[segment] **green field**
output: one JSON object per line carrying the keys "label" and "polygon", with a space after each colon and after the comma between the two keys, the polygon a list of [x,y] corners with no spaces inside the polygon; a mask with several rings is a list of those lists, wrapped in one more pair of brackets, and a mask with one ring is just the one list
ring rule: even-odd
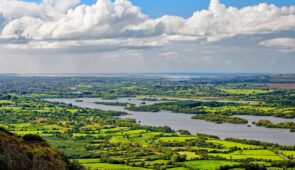
{"label": "green field", "polygon": [[177,152],[181,155],[186,155],[186,159],[189,160],[196,159],[197,158],[201,158],[201,156],[196,154],[195,152],[190,152],[184,151],[182,152]]}
{"label": "green field", "polygon": [[[133,110],[157,113],[163,110],[183,114],[211,115],[224,120],[228,119],[227,123],[236,123],[227,118],[239,115],[271,116],[289,118],[295,118],[295,91],[291,89],[283,89],[269,90],[268,85],[260,82],[270,83],[274,81],[284,82],[282,76],[240,77],[207,78],[179,81],[172,81],[164,78],[144,77],[131,78],[129,76],[115,77],[24,77],[0,78],[0,126],[20,136],[31,134],[40,135],[52,147],[65,154],[70,160],[77,161],[87,169],[135,170],[148,169],[162,170],[166,169],[177,170],[213,170],[221,168],[234,169],[245,169],[248,165],[254,167],[258,165],[264,168],[292,168],[295,155],[295,146],[286,146],[251,140],[230,138],[222,140],[217,136],[202,134],[192,134],[185,130],[173,129],[167,126],[154,127],[140,124],[138,120],[118,118]],[[118,101],[124,100],[126,107],[123,112],[117,111],[110,111],[79,107],[75,105],[56,102],[50,102],[44,99],[52,97],[57,98],[82,99],[89,98],[118,99]],[[144,96],[145,100],[137,101],[133,99]],[[132,100],[138,103],[132,105]],[[290,81],[289,74],[286,80]],[[120,103],[112,102],[114,104],[121,105]],[[151,104],[147,102],[160,102]],[[223,123],[219,121],[215,123]]]}
{"label": "green field", "polygon": [[216,156],[224,158],[230,160],[235,160],[250,159],[267,160],[279,161],[283,161],[284,159],[273,152],[268,150],[239,150],[241,151],[236,151],[229,154],[208,154],[211,156],[217,157]]}
{"label": "green field", "polygon": [[161,142],[182,142],[190,140],[197,139],[197,137],[189,136],[181,136],[179,137],[162,137],[158,140]]}
{"label": "green field", "polygon": [[95,169],[104,170],[137,170],[135,169],[141,170],[145,170],[145,168],[132,167],[124,165],[117,165],[105,163],[100,163],[102,162],[98,159],[76,159],[74,160],[80,163],[88,169],[97,170]]}
{"label": "green field", "polygon": [[124,165],[120,165],[104,163],[82,163],[82,165],[88,169],[97,170],[147,170],[146,168],[132,167]]}
{"label": "green field", "polygon": [[193,169],[210,170],[215,170],[221,167],[221,166],[230,165],[238,165],[239,163],[231,161],[217,160],[199,160],[195,161],[190,161],[186,163],[187,166]]}
{"label": "green field", "polygon": [[236,147],[242,149],[257,149],[262,147],[259,146],[251,145],[238,143],[236,142],[227,141],[217,140],[207,140],[208,143],[212,143],[216,145],[220,145],[225,148],[229,148]]}
{"label": "green field", "polygon": [[231,89],[223,88],[219,90],[221,90],[221,91],[231,94],[238,94],[245,95],[258,94],[263,94],[272,92],[268,90],[256,89]]}
{"label": "green field", "polygon": [[281,150],[279,152],[286,156],[291,158],[294,159],[295,157],[295,151],[291,151]]}

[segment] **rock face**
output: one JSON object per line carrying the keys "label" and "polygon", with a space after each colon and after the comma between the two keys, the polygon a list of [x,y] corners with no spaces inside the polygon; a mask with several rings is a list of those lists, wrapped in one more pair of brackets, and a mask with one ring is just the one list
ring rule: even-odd
{"label": "rock face", "polygon": [[48,145],[47,142],[40,137],[35,135],[26,135],[22,137],[19,137],[0,127],[0,170],[80,170],[84,168],[70,162],[63,154],[59,153]]}

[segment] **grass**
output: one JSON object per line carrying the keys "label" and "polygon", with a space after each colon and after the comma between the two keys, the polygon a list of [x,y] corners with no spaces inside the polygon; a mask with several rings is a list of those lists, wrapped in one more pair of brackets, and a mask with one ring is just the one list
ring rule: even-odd
{"label": "grass", "polygon": [[127,143],[131,142],[127,139],[121,136],[116,136],[112,137],[109,141],[111,143],[115,143],[113,144],[120,143]]}
{"label": "grass", "polygon": [[230,160],[234,160],[251,159],[267,160],[278,161],[283,161],[284,159],[273,152],[268,150],[239,150],[241,151],[236,151],[232,153],[226,154],[208,154],[211,156],[216,156],[224,158]]}
{"label": "grass", "polygon": [[78,155],[82,155],[86,153],[90,153],[85,150],[85,146],[89,144],[88,143],[87,141],[78,141],[67,139],[68,140],[62,139],[60,139],[52,137],[45,137],[45,138],[51,146],[55,147],[55,148],[59,149],[63,148],[65,153],[69,155],[71,154],[72,155],[76,154]]}
{"label": "grass", "polygon": [[295,158],[295,151],[291,151],[281,150],[279,152],[288,157],[292,157]]}
{"label": "grass", "polygon": [[83,137],[90,136],[94,137],[105,136],[109,136],[105,134],[96,133],[98,134],[93,134],[79,133],[73,133],[73,137]]}
{"label": "grass", "polygon": [[250,111],[256,114],[256,113],[265,114],[263,115],[278,114],[285,116],[292,115],[294,112],[294,108],[292,107],[279,107],[267,106],[259,107],[261,106],[247,105],[243,105],[239,106],[231,106],[213,107],[204,107],[201,109],[207,113],[224,113],[233,112],[237,114],[244,113],[249,113],[249,111]]}
{"label": "grass", "polygon": [[44,125],[45,128],[52,130],[59,130],[60,132],[64,132],[68,130],[70,130],[70,128],[67,128],[59,126],[55,124],[51,124],[53,125]]}
{"label": "grass", "polygon": [[12,104],[15,103],[10,100],[0,100],[0,104]]}
{"label": "grass", "polygon": [[84,133],[74,133],[73,136],[76,137],[81,137],[90,136],[94,137],[105,136],[109,136],[113,137],[117,136],[119,137],[125,135],[131,135],[142,134],[146,133],[146,130],[128,130],[130,129],[126,127],[123,127],[119,128],[105,129],[101,129],[99,133],[90,133],[92,134]]}
{"label": "grass", "polygon": [[185,152],[177,152],[181,155],[186,155],[186,159],[189,160],[196,159],[194,158],[199,158],[201,157],[194,152],[187,152],[183,151]]}
{"label": "grass", "polygon": [[28,130],[24,131],[11,131],[14,133],[18,135],[22,135],[21,136],[29,134],[37,134],[42,136],[44,134],[43,131],[33,130]]}
{"label": "grass", "polygon": [[271,92],[272,91],[260,89],[233,89],[221,88],[220,90],[227,93],[232,94],[240,94],[244,95],[257,94],[263,94]]}
{"label": "grass", "polygon": [[145,164],[151,166],[149,165],[154,165],[159,164],[157,165],[161,164],[159,165],[164,164],[165,164],[169,161],[165,160],[157,160],[153,161],[145,161]]}
{"label": "grass", "polygon": [[209,140],[205,141],[208,143],[212,143],[216,145],[220,145],[226,148],[237,147],[241,149],[253,149],[262,148],[259,146],[251,145],[238,143],[234,142],[227,141],[217,140]]}
{"label": "grass", "polygon": [[82,164],[98,163],[100,163],[100,159],[94,158],[90,158],[88,159],[73,159],[73,160],[78,162]]}
{"label": "grass", "polygon": [[96,124],[88,124],[90,125],[86,125],[81,128],[84,129],[89,129],[94,130],[102,127],[100,126],[102,125]]}
{"label": "grass", "polygon": [[20,123],[18,124],[10,124],[12,127],[17,128],[28,128],[34,126],[30,123]]}
{"label": "grass", "polygon": [[104,170],[148,170],[145,168],[136,167],[132,167],[125,165],[116,164],[100,163],[84,163],[83,165],[83,163],[81,164],[87,168],[95,169]]}
{"label": "grass", "polygon": [[145,131],[147,130],[142,130],[138,129],[140,130],[131,130],[123,132],[123,134],[131,135],[134,134],[139,134],[147,132]]}
{"label": "grass", "polygon": [[0,124],[0,128],[1,127],[8,129],[8,126],[4,124]]}
{"label": "grass", "polygon": [[[171,170],[204,169],[216,169],[222,166],[239,164],[241,159],[253,158],[257,159],[255,161],[265,165],[268,159],[284,161],[282,158],[271,151],[263,150],[261,146],[243,144],[234,142],[218,140],[208,137],[211,140],[206,140],[207,145],[203,141],[203,137],[191,135],[182,135],[174,133],[151,132],[134,124],[125,121],[114,123],[114,121],[106,122],[102,121],[103,119],[98,116],[93,116],[91,112],[84,111],[86,114],[80,114],[78,110],[74,108],[61,109],[60,107],[44,107],[31,108],[22,114],[27,114],[30,116],[34,116],[31,121],[22,121],[32,123],[14,123],[19,121],[13,121],[9,123],[4,122],[11,131],[22,135],[31,133],[35,134],[39,134],[47,140],[50,145],[59,150],[65,153],[68,157],[78,161],[83,165],[92,169],[127,169],[136,170],[134,169],[144,170],[144,168],[133,167],[124,164],[114,164],[102,163],[101,160],[116,160],[128,162],[135,166],[144,166],[147,168],[158,169],[162,166],[167,166],[172,167],[186,164],[189,168],[180,167],[174,168]],[[186,155],[187,162],[178,162],[172,165],[169,159],[176,153],[182,155]],[[257,106],[225,106],[218,108],[224,111],[232,109],[240,110],[248,110]],[[215,160],[196,160],[199,158],[206,157],[208,151],[211,156],[221,156]],[[220,154],[229,152],[233,146],[243,150],[225,154]],[[266,111],[271,111],[276,107],[266,106],[259,109]],[[277,148],[274,148],[286,156],[291,155],[295,152],[281,151]],[[92,159],[77,159],[79,158],[94,158]],[[89,113],[92,117],[86,117]],[[285,109],[288,111],[285,107],[279,110]],[[33,110],[34,114],[30,115]],[[209,143],[213,143],[214,147]],[[79,126],[76,125],[78,121]]]}
{"label": "grass", "polygon": [[271,163],[270,162],[258,161],[251,161],[252,164],[261,165],[267,166],[271,166]]}
{"label": "grass", "polygon": [[115,127],[117,128],[103,129],[102,128],[101,133],[110,133],[117,132],[126,131],[130,129],[127,127]]}
{"label": "grass", "polygon": [[159,141],[164,142],[184,142],[184,141],[197,139],[199,137],[191,136],[182,136],[178,137],[161,137],[159,140]]}
{"label": "grass", "polygon": [[221,166],[230,165],[230,166],[233,165],[237,165],[240,163],[230,161],[222,160],[198,160],[194,161],[189,161],[185,163],[185,164],[193,169],[210,170],[214,170],[220,168]]}

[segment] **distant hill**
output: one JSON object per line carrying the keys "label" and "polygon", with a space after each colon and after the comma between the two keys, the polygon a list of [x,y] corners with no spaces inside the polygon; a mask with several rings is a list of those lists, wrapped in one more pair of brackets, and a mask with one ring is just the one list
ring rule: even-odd
{"label": "distant hill", "polygon": [[14,73],[0,73],[0,76],[18,76],[18,74]]}
{"label": "distant hill", "polygon": [[22,137],[19,137],[0,127],[0,170],[81,170],[84,168],[69,161],[63,154],[59,153],[48,145],[47,142],[40,137],[35,135],[26,135]]}

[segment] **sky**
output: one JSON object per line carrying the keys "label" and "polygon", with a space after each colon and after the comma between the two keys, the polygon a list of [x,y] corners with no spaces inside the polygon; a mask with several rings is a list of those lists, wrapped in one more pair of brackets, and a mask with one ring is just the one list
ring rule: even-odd
{"label": "sky", "polygon": [[255,0],[155,0],[80,0],[26,0],[0,0],[0,73],[42,74],[47,73],[79,73],[158,72],[221,72],[278,73],[295,73],[295,0],[271,0],[267,1]]}
{"label": "sky", "polygon": [[[204,9],[208,8],[210,1],[208,0],[131,0],[132,3],[137,6],[142,10],[142,12],[153,18],[159,17],[165,15],[175,15],[185,17],[190,17],[195,11]],[[260,3],[265,2],[279,6],[286,6],[293,5],[295,4],[295,0],[241,0],[221,0],[220,2],[224,3],[225,5],[232,6],[239,8],[246,7],[246,6],[255,5]],[[79,4],[89,4],[87,5],[95,4],[96,0],[81,0]],[[43,1],[41,0],[27,0],[27,2],[35,2],[40,3]]]}

